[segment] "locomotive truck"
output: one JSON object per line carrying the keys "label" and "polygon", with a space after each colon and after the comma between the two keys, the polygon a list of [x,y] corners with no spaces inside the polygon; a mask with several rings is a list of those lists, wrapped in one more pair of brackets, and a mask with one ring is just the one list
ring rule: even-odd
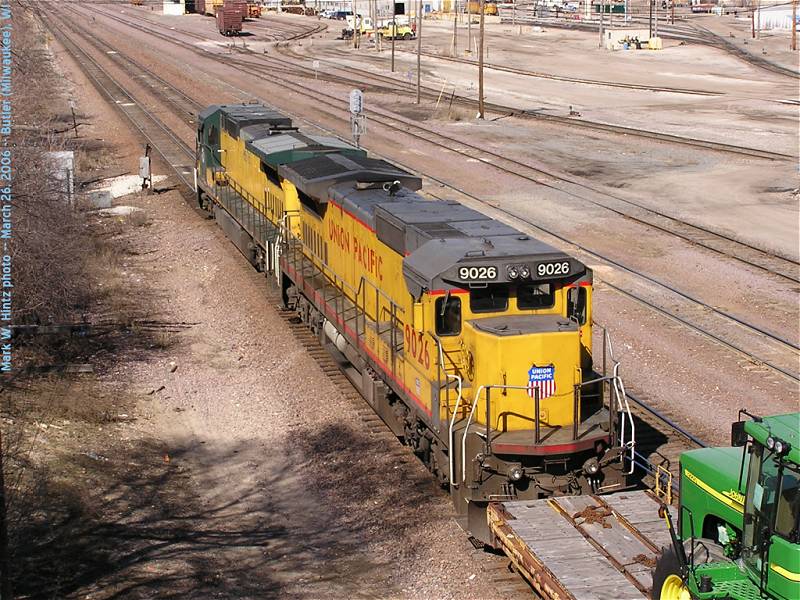
{"label": "locomotive truck", "polygon": [[295,311],[339,362],[343,371],[394,433],[410,446],[451,495],[469,530],[482,541],[488,538],[485,511],[488,501],[592,492],[598,494],[625,489],[632,469],[633,424],[615,362],[611,374],[599,373],[593,361],[592,272],[586,265],[548,245],[454,201],[430,200],[418,194],[422,179],[337,139],[299,131],[288,117],[260,105],[209,106],[198,118],[196,175],[198,200],[255,268],[277,279],[285,305]]}

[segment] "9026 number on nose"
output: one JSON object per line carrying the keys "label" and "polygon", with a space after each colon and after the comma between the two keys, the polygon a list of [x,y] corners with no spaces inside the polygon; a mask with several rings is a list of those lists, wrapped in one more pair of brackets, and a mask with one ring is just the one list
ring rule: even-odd
{"label": "9026 number on nose", "polygon": [[540,277],[551,277],[570,274],[570,265],[569,261],[561,261],[559,262],[541,263],[537,265],[536,274]]}
{"label": "9026 number on nose", "polygon": [[459,268],[458,275],[461,280],[473,281],[478,280],[493,280],[497,278],[497,268],[494,266],[475,266],[469,267],[465,266]]}

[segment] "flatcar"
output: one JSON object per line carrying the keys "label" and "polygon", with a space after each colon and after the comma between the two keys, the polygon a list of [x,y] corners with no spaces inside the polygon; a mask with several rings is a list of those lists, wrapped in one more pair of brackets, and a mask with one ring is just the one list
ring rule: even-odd
{"label": "flatcar", "polygon": [[199,115],[197,135],[197,199],[252,265],[277,280],[285,305],[295,311],[339,361],[341,368],[391,430],[414,450],[452,496],[455,506],[475,537],[486,540],[485,508],[489,501],[548,497],[554,494],[601,493],[625,489],[632,466],[633,426],[616,371],[607,377],[593,367],[591,270],[576,259],[505,224],[456,202],[429,199],[420,194],[421,178],[337,139],[299,131],[289,118],[262,105],[211,105]]}

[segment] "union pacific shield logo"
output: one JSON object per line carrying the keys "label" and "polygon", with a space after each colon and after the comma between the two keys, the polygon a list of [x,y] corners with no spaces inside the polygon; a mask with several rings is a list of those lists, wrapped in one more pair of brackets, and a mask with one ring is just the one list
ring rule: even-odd
{"label": "union pacific shield logo", "polygon": [[539,398],[544,399],[553,396],[556,390],[556,386],[554,377],[555,373],[555,369],[554,365],[539,367],[533,364],[528,373],[529,381],[528,390],[528,394],[531,398],[535,398],[535,390],[539,389]]}

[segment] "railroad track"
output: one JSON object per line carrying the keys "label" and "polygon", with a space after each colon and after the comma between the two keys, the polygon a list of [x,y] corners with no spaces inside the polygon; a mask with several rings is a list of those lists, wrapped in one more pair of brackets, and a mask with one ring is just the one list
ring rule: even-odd
{"label": "railroad track", "polygon": [[[570,127],[599,131],[620,135],[640,137],[661,142],[700,148],[737,155],[776,161],[796,161],[798,156],[761,149],[684,136],[608,123],[523,109],[492,102],[484,102],[486,110],[500,115],[552,122]],[[402,80],[349,65],[345,67],[339,66],[333,61],[322,59],[314,59],[327,64],[332,68],[346,73],[359,75],[360,79],[351,80],[353,84],[358,85],[371,80],[379,82],[379,86],[403,90],[411,94],[416,94],[416,86]],[[453,93],[453,102],[472,107],[477,107],[477,99]],[[290,50],[286,42],[275,46],[286,56],[307,61],[308,57],[301,56]],[[422,85],[423,95],[427,98],[439,98],[443,90]],[[310,76],[313,72],[307,65],[303,65]]]}
{"label": "railroad track", "polygon": [[[668,143],[674,143],[734,154],[771,160],[796,160],[795,156],[755,148],[751,148],[707,140],[693,138],[599,122],[585,120],[533,111],[523,110],[495,103],[486,103],[487,110],[507,115],[547,121],[559,124],[615,134],[642,137]],[[307,78],[319,78],[327,81],[360,85],[369,80],[378,81],[377,85],[370,86],[370,91],[394,93],[399,89],[415,94],[415,88],[407,82],[354,67],[343,68],[336,67],[346,75],[335,77],[328,73],[319,74],[307,65],[292,65],[295,69],[288,69],[286,64],[269,57],[258,55],[244,48],[233,47],[235,51],[257,57],[263,61],[271,61],[275,64],[272,68],[278,71]],[[152,29],[105,11],[98,11],[108,17],[147,33],[158,36]],[[466,96],[454,95],[454,102],[471,106],[476,105],[476,100]],[[441,90],[425,87],[423,96],[430,99],[440,96]],[[207,42],[209,38],[195,32],[179,30],[184,35]],[[141,19],[155,26],[167,29],[165,25],[142,17]],[[174,38],[174,33],[167,38],[173,43],[181,43]],[[361,79],[354,79],[350,74],[357,73]],[[190,45],[191,50],[198,52],[198,48]],[[179,31],[169,27],[170,32]]]}
{"label": "railroad track", "polygon": [[[715,47],[735,56],[744,61],[765,70],[796,79],[800,78],[800,72],[784,67],[738,47],[725,38],[700,25],[691,22],[691,19],[684,18],[675,24],[664,23],[663,16],[658,26],[658,33],[660,37],[705,45]],[[522,17],[518,15],[516,20],[519,24],[532,25],[540,25],[546,27],[561,29],[589,31],[594,32],[598,30],[598,23],[568,22],[560,22],[549,19],[532,17]],[[638,22],[644,26],[648,25],[648,17],[633,17],[630,22]],[[512,16],[501,15],[503,24],[511,24]]]}
{"label": "railroad track", "polygon": [[269,30],[274,27],[282,30],[290,34],[275,38],[275,41],[282,40],[288,41],[304,39],[328,29],[328,24],[324,23],[320,23],[313,27],[299,23],[293,23],[267,15],[263,15],[259,20],[249,20],[245,23],[249,30],[260,30],[264,31],[266,35],[270,35]]}
{"label": "railroad track", "polygon": [[[569,196],[602,208],[629,219],[692,243],[698,246],[723,255],[750,266],[767,272],[794,283],[800,283],[800,262],[788,257],[775,254],[706,227],[688,222],[630,199],[617,195],[563,175],[546,170],[541,167],[491,151],[461,139],[455,140],[451,137],[433,133],[438,139],[456,143],[456,149],[451,150],[469,158],[476,158],[486,164],[506,173],[520,177],[534,183],[555,189]],[[415,125],[411,120],[401,119],[383,112],[381,117],[394,119],[394,125],[404,128]],[[593,197],[586,196],[588,191]],[[549,179],[543,181],[542,176]]]}
{"label": "railroad track", "polygon": [[[621,135],[640,137],[666,143],[677,144],[733,154],[770,160],[784,161],[797,160],[795,156],[766,150],[689,137],[601,122],[522,109],[492,102],[486,102],[485,106],[488,111],[503,115],[535,120],[540,120],[567,126]],[[395,78],[350,66],[346,68],[333,66],[335,69],[344,73],[337,80],[359,86],[369,81],[379,82],[374,87],[376,91],[395,93],[400,89],[415,94],[415,89],[411,84]],[[122,18],[114,14],[97,10],[106,16],[148,33],[158,35],[153,30]],[[468,96],[454,94],[452,100],[458,104],[473,107],[477,106],[477,100]],[[307,78],[319,78],[320,74],[307,65],[292,65],[306,73]],[[169,27],[170,32],[178,31],[193,38],[207,42],[209,38],[203,35]],[[441,93],[440,89],[424,86],[424,97],[429,98],[437,98]],[[151,25],[167,29],[165,25],[143,17],[139,19]],[[324,73],[321,78],[333,81],[330,73]],[[287,65],[283,63],[275,67],[285,70]],[[249,52],[263,60],[270,60],[266,57]],[[247,52],[246,48],[241,48],[239,52]],[[173,34],[172,42],[177,43]],[[352,78],[354,73],[360,78]]]}
{"label": "railroad track", "polygon": [[194,167],[193,150],[179,138],[159,119],[143,107],[93,58],[76,44],[56,25],[52,21],[48,21],[48,27],[54,36],[77,62],[100,92],[104,96],[123,113],[131,123],[172,168],[181,182],[189,188],[193,189],[193,171]]}
{"label": "railroad track", "polygon": [[[747,369],[765,367],[794,382],[800,381],[796,368],[800,348],[792,342],[687,295],[677,289],[579,244],[550,230],[545,230],[536,223],[497,206],[489,205],[483,200],[447,182],[427,176],[428,178],[450,188],[483,208],[490,208],[498,211],[524,227],[537,230],[540,235],[553,237],[594,260],[598,259],[655,285],[670,295],[667,301],[648,298],[646,294],[604,281],[609,288],[738,353],[743,359],[742,366]],[[405,134],[430,143],[449,151],[454,151],[450,137],[444,142],[432,138],[437,135],[414,123],[395,116],[372,114],[373,120],[381,120],[394,131],[400,130]],[[312,97],[317,97],[330,107],[341,104],[340,115],[325,111],[329,115],[339,118],[347,112],[341,99],[283,78],[285,86]],[[246,63],[242,61],[223,57],[219,59],[229,63],[232,68],[257,77],[275,79],[275,71],[267,65]]]}
{"label": "railroad track", "polygon": [[[516,74],[532,78],[545,79],[603,87],[609,87],[644,91],[703,96],[724,96],[723,92],[708,90],[628,83],[564,76],[549,73],[534,71],[492,63],[484,63],[484,69]],[[422,52],[423,56],[448,62],[472,65],[477,68],[477,63],[475,59],[453,56],[446,56],[430,52]]]}

